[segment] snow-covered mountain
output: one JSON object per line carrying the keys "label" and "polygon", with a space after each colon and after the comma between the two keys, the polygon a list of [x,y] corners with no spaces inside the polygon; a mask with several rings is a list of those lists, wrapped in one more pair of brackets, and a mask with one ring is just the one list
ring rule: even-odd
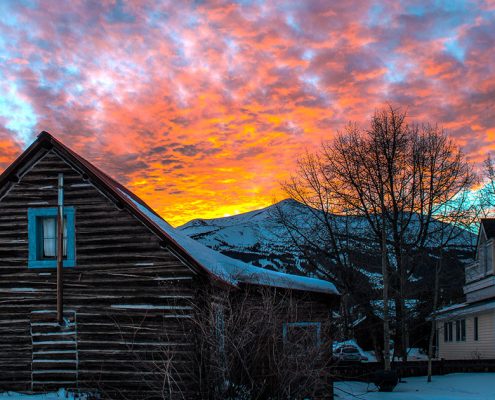
{"label": "snow-covered mountain", "polygon": [[277,207],[281,207],[281,211],[297,215],[301,222],[311,217],[306,207],[292,200],[285,200],[275,205],[266,208],[228,217],[212,219],[195,219],[177,228],[192,238],[213,249],[235,258],[251,263],[257,266],[266,267],[278,270],[285,270],[286,265],[300,265],[300,259],[292,243],[285,227],[277,221]]}
{"label": "snow-covered mountain", "polygon": [[[317,239],[319,235],[325,236],[325,232],[317,227],[318,216],[322,216],[317,211],[293,200],[287,199],[266,208],[228,217],[212,219],[195,219],[179,227],[182,232],[209,247],[232,257],[237,258],[257,266],[278,270],[292,272],[303,269],[304,258],[291,239],[289,232],[280,220],[280,215],[286,216],[289,223],[297,226]],[[334,219],[335,229],[352,242],[352,246],[365,257],[369,250],[369,238],[372,236],[365,218],[352,216],[339,216]],[[475,236],[469,232],[459,230],[454,241],[459,247],[464,248],[475,240]],[[431,231],[436,231],[442,223],[436,222]],[[429,240],[434,242],[438,240],[433,233]]]}

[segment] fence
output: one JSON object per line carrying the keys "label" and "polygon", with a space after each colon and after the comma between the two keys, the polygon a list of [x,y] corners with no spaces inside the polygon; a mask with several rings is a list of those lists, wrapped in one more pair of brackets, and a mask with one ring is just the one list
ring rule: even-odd
{"label": "fence", "polygon": [[[495,359],[479,359],[475,360],[434,360],[432,363],[432,369],[433,375],[442,375],[451,373],[468,372],[495,372]],[[342,363],[334,364],[331,368],[331,374],[335,380],[349,380],[370,381],[375,372],[383,369],[383,364],[378,362],[362,363]],[[423,376],[427,375],[427,361],[408,361],[406,362],[396,362],[392,363],[392,368],[395,369],[400,377]]]}

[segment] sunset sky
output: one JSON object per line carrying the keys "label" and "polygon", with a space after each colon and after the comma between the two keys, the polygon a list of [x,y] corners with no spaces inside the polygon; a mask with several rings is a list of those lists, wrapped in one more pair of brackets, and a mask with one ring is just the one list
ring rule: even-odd
{"label": "sunset sky", "polygon": [[296,158],[305,150],[314,151],[322,140],[330,137],[350,120],[365,124],[375,109],[387,103],[406,106],[412,119],[442,124],[474,162],[479,162],[491,148],[495,148],[495,1],[289,1],[120,1],[0,0],[0,171],[5,167],[45,129],[137,193],[174,226],[192,219],[219,217],[263,207],[283,198],[279,184],[294,170]]}

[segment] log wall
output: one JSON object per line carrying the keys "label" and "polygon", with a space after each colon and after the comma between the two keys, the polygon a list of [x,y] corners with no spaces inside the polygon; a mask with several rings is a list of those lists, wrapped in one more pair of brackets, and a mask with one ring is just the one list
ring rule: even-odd
{"label": "log wall", "polygon": [[[111,397],[118,397],[118,393],[136,390],[143,399],[147,391],[154,391],[171,360],[163,354],[174,354],[173,384],[165,385],[172,392],[180,389],[194,397],[198,389],[190,375],[198,368],[190,363],[194,358],[194,335],[183,321],[192,315],[197,294],[198,276],[161,246],[159,239],[127,211],[119,208],[57,154],[55,150],[51,150],[25,173],[0,201],[0,390],[35,391],[61,387],[77,389],[101,389]],[[56,268],[28,269],[28,228],[27,211],[29,207],[55,207],[57,203],[57,174],[64,173],[65,205],[76,207],[76,268],[64,268],[64,302],[70,328],[64,332],[56,327],[54,315],[56,304]]]}
{"label": "log wall", "polygon": [[[271,291],[285,302],[278,316],[277,335],[282,335],[283,322],[322,322],[322,342],[329,351],[322,363],[330,356],[331,341],[330,310],[335,300],[321,295],[297,292],[288,295],[286,291],[246,285],[239,290],[227,291],[218,283],[213,285],[204,275],[188,267],[162,245],[161,240],[128,211],[117,206],[102,189],[93,185],[83,173],[66,162],[53,148],[23,171],[22,176],[0,197],[0,392],[5,390],[35,392],[64,388],[83,391],[97,391],[107,398],[186,398],[198,399],[213,394],[211,384],[213,380],[204,364],[210,354],[198,332],[198,314],[210,312],[212,303],[233,308],[232,313],[245,312],[245,306],[253,313],[261,312],[262,292]],[[57,179],[59,172],[64,174],[65,205],[75,207],[76,255],[76,268],[64,268],[64,298],[66,326],[60,327],[56,322],[56,268],[28,269],[28,207],[55,207],[57,203]],[[310,391],[319,398],[331,398],[331,384],[323,381]],[[269,360],[262,372],[260,365],[260,380],[268,380],[271,374]]]}

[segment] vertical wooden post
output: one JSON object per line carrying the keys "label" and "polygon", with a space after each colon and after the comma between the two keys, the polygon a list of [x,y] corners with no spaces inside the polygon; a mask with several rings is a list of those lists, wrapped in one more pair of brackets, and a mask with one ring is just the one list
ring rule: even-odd
{"label": "vertical wooden post", "polygon": [[64,195],[63,190],[63,175],[61,172],[58,176],[58,200],[57,223],[57,320],[60,325],[63,324],[63,241],[64,231],[63,208],[63,199]]}

